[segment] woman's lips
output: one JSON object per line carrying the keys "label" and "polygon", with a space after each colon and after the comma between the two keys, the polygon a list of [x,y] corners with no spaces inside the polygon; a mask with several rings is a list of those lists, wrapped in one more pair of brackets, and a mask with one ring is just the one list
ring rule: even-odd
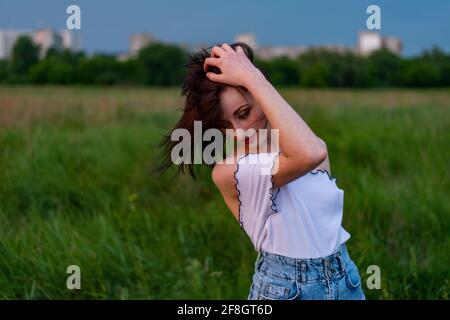
{"label": "woman's lips", "polygon": [[255,138],[256,134],[253,134],[253,135],[249,137],[247,135],[245,138],[245,143],[248,144],[252,142],[253,142],[254,138]]}

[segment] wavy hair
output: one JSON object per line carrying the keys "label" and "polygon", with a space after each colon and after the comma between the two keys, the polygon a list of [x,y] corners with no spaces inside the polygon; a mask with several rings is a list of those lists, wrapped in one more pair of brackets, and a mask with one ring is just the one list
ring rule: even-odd
{"label": "wavy hair", "polygon": [[[181,96],[185,97],[181,117],[173,129],[164,135],[158,146],[162,148],[162,163],[156,171],[163,172],[173,165],[176,165],[172,161],[171,156],[173,148],[180,142],[176,141],[172,141],[171,137],[173,130],[182,128],[188,130],[191,136],[194,137],[194,121],[202,121],[202,133],[211,128],[220,129],[219,117],[221,112],[219,95],[227,85],[209,80],[203,68],[205,59],[211,56],[212,46],[189,55],[188,63],[184,65],[186,72],[185,78],[182,87]],[[193,163],[182,163],[175,166],[178,166],[177,174],[189,172],[193,179],[196,179]],[[250,46],[243,42],[236,42],[229,45],[234,49],[238,46],[242,47],[246,55],[252,63],[254,63],[253,52]],[[221,73],[219,68],[213,66],[209,66],[207,72]],[[191,138],[191,159],[194,159],[195,143]],[[202,155],[204,149],[209,143],[202,141],[201,149]],[[234,87],[241,92],[246,89],[243,87]],[[213,168],[215,164],[205,164]]]}

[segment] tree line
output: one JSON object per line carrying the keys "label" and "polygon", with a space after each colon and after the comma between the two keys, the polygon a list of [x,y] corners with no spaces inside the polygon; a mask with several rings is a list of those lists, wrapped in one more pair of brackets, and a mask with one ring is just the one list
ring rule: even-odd
{"label": "tree line", "polygon": [[[23,36],[18,39],[8,60],[0,60],[0,83],[13,84],[70,84],[93,85],[136,85],[159,86],[177,86],[182,83],[184,74],[184,65],[188,60],[188,52],[179,46],[156,42],[140,50],[136,56],[120,62],[115,55],[99,54],[89,56],[82,52],[75,52],[64,50],[49,49],[43,58],[39,59],[39,48],[29,37]],[[450,87],[450,55],[437,47],[433,48],[413,57],[401,57],[384,49],[376,51],[365,57],[357,55],[349,51],[342,53],[321,49],[311,49],[293,59],[286,56],[263,60],[256,57],[255,63],[266,75],[274,85],[283,86],[322,87]]]}

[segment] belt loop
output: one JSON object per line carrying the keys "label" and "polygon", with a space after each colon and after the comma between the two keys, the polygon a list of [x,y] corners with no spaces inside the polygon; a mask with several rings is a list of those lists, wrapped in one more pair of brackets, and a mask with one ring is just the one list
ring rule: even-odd
{"label": "belt loop", "polygon": [[329,256],[322,259],[323,263],[323,270],[325,279],[327,279],[327,281],[330,277],[330,267],[331,269],[330,262],[330,258]]}
{"label": "belt loop", "polygon": [[301,279],[301,283],[304,284],[307,282],[307,262],[305,261],[301,261],[300,263]]}
{"label": "belt loop", "polygon": [[345,274],[346,276],[346,267],[345,263],[343,259],[342,253],[340,250],[339,253],[337,257],[341,268],[341,270],[344,276]]}

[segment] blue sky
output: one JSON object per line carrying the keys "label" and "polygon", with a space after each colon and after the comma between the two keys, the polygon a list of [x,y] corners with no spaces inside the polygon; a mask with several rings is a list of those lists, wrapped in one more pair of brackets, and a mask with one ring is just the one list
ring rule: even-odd
{"label": "blue sky", "polygon": [[291,0],[247,0],[243,1],[231,0],[222,1],[204,0],[129,0],[125,1],[89,0],[0,0],[0,29],[5,28],[31,29],[40,27],[65,28],[66,15],[66,7],[71,4],[78,4],[81,8],[82,30],[78,31],[82,41],[82,49],[88,52],[114,52],[127,51],[130,34],[140,32],[152,32],[156,38],[165,41],[192,44],[213,44],[219,42],[231,42],[236,34],[243,32],[252,32],[256,34],[257,42],[262,45],[314,45],[337,44],[354,46],[358,31],[366,29],[366,7],[372,3],[381,6],[382,34],[400,37],[404,44],[404,55],[418,54],[424,49],[437,45],[450,53],[450,0],[430,0],[426,1],[406,0],[367,1],[363,0]]}

